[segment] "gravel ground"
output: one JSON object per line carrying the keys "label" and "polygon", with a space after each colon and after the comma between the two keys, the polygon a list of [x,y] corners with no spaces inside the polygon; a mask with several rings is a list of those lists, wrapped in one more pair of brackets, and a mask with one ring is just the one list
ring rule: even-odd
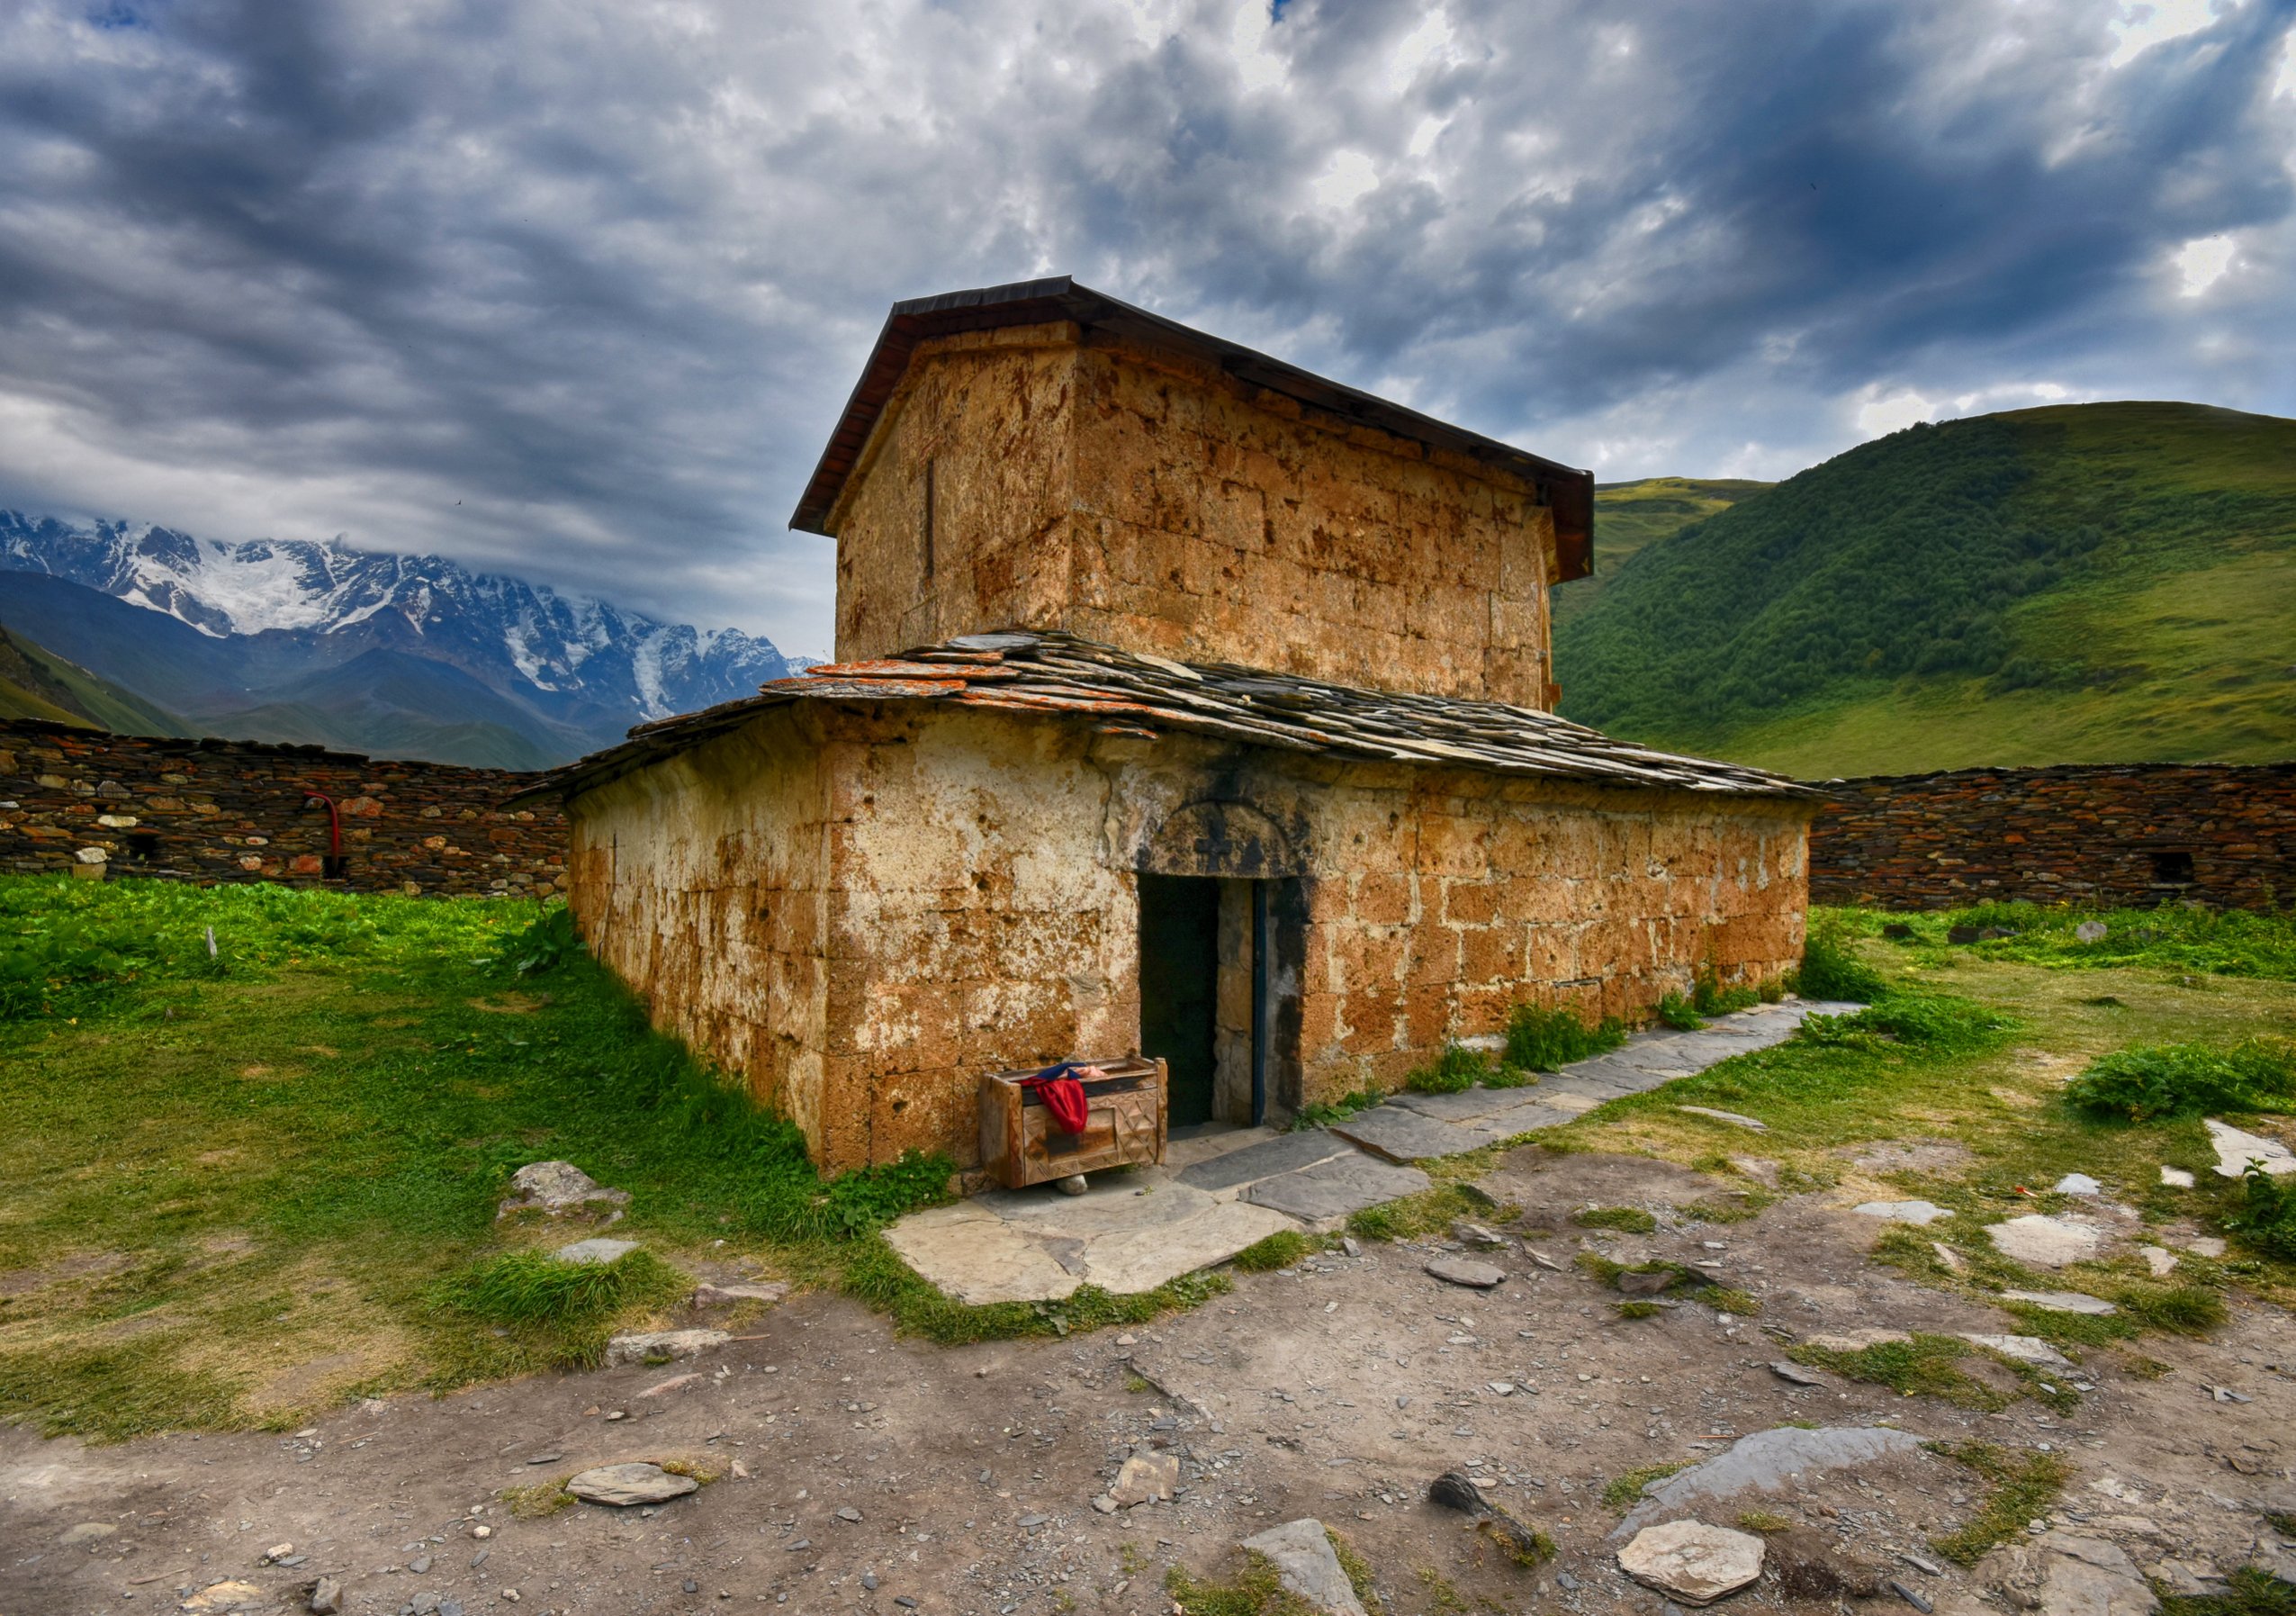
{"label": "gravel ground", "polygon": [[[2005,1314],[1914,1286],[1865,1259],[1878,1226],[1815,1196],[1788,1197],[1749,1223],[1664,1225],[1652,1236],[1585,1233],[1567,1221],[1586,1202],[1676,1206],[1726,1187],[1661,1162],[1522,1149],[1484,1181],[1564,1271],[1545,1269],[1518,1243],[1490,1256],[1509,1277],[1489,1294],[1449,1286],[1422,1271],[1446,1243],[1368,1244],[1274,1275],[1238,1275],[1235,1294],[1132,1332],[950,1350],[895,1337],[885,1320],[838,1297],[801,1295],[696,1363],[583,1373],[350,1406],[302,1432],[172,1436],[103,1448],[0,1431],[0,1615],[172,1609],[221,1582],[252,1591],[205,1595],[208,1607],[300,1610],[319,1576],[340,1579],[347,1612],[548,1611],[570,1616],[752,1609],[1031,1615],[1072,1610],[1169,1612],[1166,1570],[1226,1575],[1238,1539],[1277,1521],[1317,1516],[1361,1552],[1391,1612],[1527,1608],[1660,1612],[1661,1600],[1617,1573],[1604,1485],[1634,1468],[1710,1458],[1739,1437],[1786,1423],[1873,1424],[2064,1454],[2075,1467],[2057,1522],[2113,1538],[2140,1567],[2186,1579],[2260,1559],[2296,1575],[2296,1560],[2261,1512],[2296,1509],[2296,1337],[2279,1311],[2241,1304],[2210,1341],[2149,1337],[2140,1347],[2173,1372],[2144,1379],[2118,1349],[2088,1353],[2083,1407],[2061,1418],[2027,1400],[1992,1416],[1836,1379],[1798,1388],[1771,1371],[1786,1336],[1863,1328],[2008,1332]],[[1941,1565],[1924,1541],[1966,1519],[1984,1488],[1967,1470],[1922,1453],[1703,1511],[1721,1525],[1755,1506],[1794,1523],[1771,1539],[1773,1574],[1730,1602],[1832,1611],[1838,1595],[1777,1572],[1819,1562],[1895,1577],[1940,1611],[1976,1607],[1989,1579]],[[1691,1303],[1631,1322],[1568,1259],[1583,1244],[1618,1259],[1697,1261],[1764,1302],[1759,1319],[1729,1318]],[[615,1461],[683,1459],[722,1478],[652,1511],[576,1504],[536,1520],[515,1517],[500,1494]],[[1558,1541],[1556,1559],[1526,1571],[1425,1495],[1429,1480],[1453,1467],[1479,1474],[1494,1499]],[[1130,1453],[1178,1453],[1178,1496],[1106,1514],[1094,1505]]]}

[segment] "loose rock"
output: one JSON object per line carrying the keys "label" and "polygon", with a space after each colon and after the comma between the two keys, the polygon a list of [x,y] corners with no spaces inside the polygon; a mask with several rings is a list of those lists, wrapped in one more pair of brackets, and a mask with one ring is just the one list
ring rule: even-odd
{"label": "loose rock", "polygon": [[196,1616],[261,1607],[271,1602],[263,1591],[249,1582],[231,1580],[208,1585],[184,1601],[179,1609]]}
{"label": "loose rock", "polygon": [[2085,943],[2092,943],[2104,940],[2109,933],[2108,924],[2099,920],[2089,920],[2082,923],[2075,928],[2075,935],[2077,941]]}
{"label": "loose rock", "polygon": [[1814,1334],[1805,1338],[1805,1344],[1821,1350],[1847,1353],[1860,1351],[1872,1346],[1904,1343],[1911,1341],[1911,1334],[1902,1331],[1877,1328],[1866,1328],[1844,1332]]}
{"label": "loose rock", "polygon": [[552,1254],[560,1261],[581,1264],[609,1264],[638,1249],[637,1242],[601,1237],[593,1237],[562,1247]]}
{"label": "loose rock", "polygon": [[1472,1477],[1460,1471],[1446,1471],[1428,1486],[1429,1502],[1463,1512],[1478,1521],[1481,1529],[1501,1540],[1520,1564],[1533,1565],[1551,1556],[1553,1547],[1505,1510],[1490,1503]]}
{"label": "loose rock", "polygon": [[2052,1346],[2039,1338],[2022,1335],[1964,1332],[1961,1339],[2033,1366],[2067,1374],[2074,1372],[2075,1366]]}
{"label": "loose rock", "polygon": [[1454,1238],[1471,1247],[1487,1250],[1503,1249],[1511,1244],[1507,1239],[1482,1224],[1463,1219],[1454,1221],[1451,1226]]}
{"label": "loose rock", "polygon": [[2187,1169],[2164,1165],[2159,1169],[2160,1181],[2164,1186],[2183,1188],[2193,1188],[2196,1181],[2194,1174]]}
{"label": "loose rock", "polygon": [[2173,1253],[2158,1246],[2142,1245],[2138,1248],[2138,1254],[2146,1263],[2154,1277],[2167,1277],[2174,1270],[2178,1260]]}
{"label": "loose rock", "polygon": [[115,1535],[119,1528],[112,1522],[91,1521],[78,1523],[66,1530],[58,1539],[59,1545],[67,1548],[71,1548]]}
{"label": "loose rock", "polygon": [[1506,1277],[1505,1271],[1489,1263],[1446,1256],[1434,1259],[1425,1265],[1425,1271],[1434,1277],[1452,1284],[1476,1289],[1490,1289],[1501,1284]]}
{"label": "loose rock", "polygon": [[2029,1214],[1986,1226],[1985,1232],[1998,1250],[2014,1259],[2050,1268],[2096,1257],[2104,1244],[2101,1231],[2093,1224],[2071,1217]]}
{"label": "loose rock", "polygon": [[1267,1558],[1276,1570],[1279,1586],[1325,1616],[1365,1616],[1364,1610],[1339,1563],[1322,1522],[1308,1517],[1269,1529],[1242,1541],[1242,1548]]}
{"label": "loose rock", "polygon": [[1678,1521],[1642,1530],[1617,1555],[1618,1565],[1630,1577],[1688,1604],[1701,1607],[1752,1583],[1760,1574],[1766,1549],[1760,1536],[1693,1521]]}
{"label": "loose rock", "polygon": [[770,1305],[779,1303],[786,1298],[789,1288],[787,1284],[778,1282],[719,1284],[711,1282],[698,1284],[692,1296],[692,1305],[698,1308],[727,1305],[744,1301],[757,1301]]}
{"label": "loose rock", "polygon": [[2003,1550],[2003,1592],[2016,1604],[2041,1611],[2043,1616],[2149,1616],[2158,1609],[2157,1598],[2125,1553],[2109,1540],[2055,1530],[2030,1543]]}
{"label": "loose rock", "polygon": [[2057,1193],[2086,1197],[2093,1197],[2102,1195],[2102,1186],[2099,1180],[2089,1175],[2076,1172],[2065,1174],[2053,1187]]}
{"label": "loose rock", "polygon": [[1108,1494],[1119,1507],[1129,1507],[1155,1500],[1170,1501],[1179,1480],[1180,1462],[1177,1453],[1155,1452],[1134,1455],[1125,1460]]}
{"label": "loose rock", "polygon": [[603,1187],[571,1162],[554,1160],[527,1165],[517,1170],[511,1180],[512,1193],[499,1205],[498,1220],[522,1212],[537,1211],[553,1217],[599,1208],[610,1209],[609,1223],[619,1219],[630,1198],[628,1192]]}
{"label": "loose rock", "polygon": [[341,1611],[342,1585],[338,1580],[330,1576],[321,1576],[315,1581],[307,1602],[307,1609],[318,1616],[334,1616]]}
{"label": "loose rock", "polygon": [[725,1344],[730,1338],[726,1332],[701,1329],[636,1332],[610,1338],[603,1359],[606,1366],[689,1358]]}
{"label": "loose rock", "polygon": [[1923,1225],[1954,1215],[1949,1210],[1922,1199],[1871,1203],[1858,1204],[1852,1210],[1859,1214],[1895,1222]]}
{"label": "loose rock", "polygon": [[2093,1316],[2109,1316],[2118,1312],[2114,1304],[2081,1293],[2064,1291],[2030,1291],[2012,1289],[2001,1293],[2004,1300],[2014,1301],[2046,1310]]}
{"label": "loose rock", "polygon": [[1787,1360],[1774,1360],[1767,1366],[1775,1376],[1795,1386],[1807,1387],[1820,1387],[1827,1384],[1823,1377]]}
{"label": "loose rock", "polygon": [[698,1483],[691,1476],[671,1474],[651,1463],[627,1462],[598,1467],[577,1474],[567,1481],[564,1489],[582,1500],[617,1507],[660,1503],[698,1490]]}
{"label": "loose rock", "polygon": [[1781,1493],[1791,1479],[1830,1471],[1853,1469],[1879,1460],[1920,1453],[1921,1438],[1889,1427],[1828,1427],[1814,1429],[1782,1426],[1742,1438],[1722,1454],[1649,1485],[1642,1499],[1611,1535],[1616,1540],[1662,1513],[1682,1512],[1727,1499],[1750,1489],[1770,1494]]}
{"label": "loose rock", "polygon": [[2242,1178],[2250,1160],[2257,1161],[2265,1174],[2274,1177],[2296,1172],[2296,1154],[2279,1142],[2234,1127],[2215,1119],[2205,1119],[2205,1125],[2219,1160],[2214,1170],[2219,1176],[2235,1179]]}

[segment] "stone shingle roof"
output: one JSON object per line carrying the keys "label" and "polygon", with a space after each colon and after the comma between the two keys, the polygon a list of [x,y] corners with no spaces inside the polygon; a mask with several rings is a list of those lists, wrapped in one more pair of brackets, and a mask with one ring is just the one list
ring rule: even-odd
{"label": "stone shingle roof", "polygon": [[1261,746],[1348,757],[1584,781],[1622,786],[1776,797],[1815,797],[1792,780],[1737,765],[1671,754],[1616,740],[1546,713],[1500,703],[1373,691],[1226,664],[1191,665],[1050,631],[1010,631],[962,636],[885,660],[816,666],[799,676],[765,684],[758,695],[633,728],[626,742],[539,776],[524,797],[572,797],[737,727],[768,708],[801,700],[953,702],[963,706],[1077,718],[1115,733],[1189,732]]}

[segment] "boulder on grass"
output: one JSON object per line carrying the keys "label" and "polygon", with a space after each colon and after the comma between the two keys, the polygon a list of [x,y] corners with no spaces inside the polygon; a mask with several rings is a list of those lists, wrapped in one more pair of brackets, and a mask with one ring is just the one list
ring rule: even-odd
{"label": "boulder on grass", "polygon": [[626,1462],[597,1467],[579,1473],[567,1480],[564,1490],[582,1500],[616,1507],[656,1504],[698,1491],[699,1484],[691,1476],[670,1473],[652,1462]]}
{"label": "boulder on grass", "polygon": [[619,1219],[631,1196],[626,1191],[603,1187],[571,1162],[553,1160],[522,1166],[512,1177],[511,1194],[498,1205],[498,1221],[523,1212],[536,1212],[554,1217],[606,1209],[609,1223]]}

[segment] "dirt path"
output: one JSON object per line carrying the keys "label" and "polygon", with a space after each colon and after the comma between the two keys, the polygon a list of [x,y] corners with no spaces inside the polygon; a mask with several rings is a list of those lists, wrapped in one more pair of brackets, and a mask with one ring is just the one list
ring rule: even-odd
{"label": "dirt path", "polygon": [[[1373,1245],[1238,1284],[1203,1309],[1131,1333],[952,1350],[894,1338],[884,1320],[842,1299],[801,1296],[698,1364],[536,1378],[432,1400],[410,1395],[348,1408],[297,1435],[175,1436],[103,1449],[0,1431],[0,1615],[174,1609],[190,1593],[230,1579],[263,1591],[253,1609],[299,1609],[314,1577],[339,1577],[347,1612],[547,1611],[574,1616],[748,1609],[1002,1613],[1170,1611],[1166,1568],[1225,1575],[1240,1537],[1308,1514],[1342,1532],[1371,1564],[1390,1611],[1659,1609],[1659,1599],[1616,1573],[1603,1485],[1636,1467],[1707,1458],[1737,1437],[1792,1422],[1871,1425],[2066,1453],[2075,1467],[2062,1516],[2114,1537],[2141,1566],[2172,1557],[2222,1570],[2280,1551],[2259,1511],[2296,1509],[2296,1334],[2280,1312],[2241,1305],[2211,1341],[2145,1341],[2173,1373],[2140,1379],[2116,1349],[2091,1352],[2083,1408],[2062,1419],[2028,1401],[1994,1416],[1837,1380],[1800,1389],[1769,1369],[1784,1351],[1773,1335],[1873,1327],[2004,1332],[2003,1314],[1914,1286],[1866,1260],[1873,1222],[1798,1196],[1747,1223],[1595,1237],[1570,1230],[1568,1210],[1590,1201],[1680,1205],[1722,1187],[1662,1163],[1531,1150],[1514,1151],[1484,1186],[1552,1234],[1532,1243],[1565,1262],[1583,1241],[1619,1259],[1703,1261],[1765,1303],[1760,1320],[1728,1319],[1696,1304],[1627,1322],[1592,1279],[1502,1251],[1508,1282],[1488,1295],[1451,1287],[1421,1271],[1437,1245]],[[1983,1488],[1961,1468],[1922,1455],[1870,1475],[1818,1477],[1763,1504],[1796,1522],[1796,1535],[1904,1579],[1942,1611],[1977,1596],[1979,1584],[1949,1566],[1934,1576],[1892,1557],[1967,1517]],[[652,1513],[577,1505],[541,1519],[514,1519],[496,1495],[598,1463],[687,1457],[726,1476]],[[1433,1476],[1474,1465],[1497,1499],[1558,1540],[1558,1559],[1525,1572],[1424,1496]],[[1178,1499],[1105,1515],[1092,1506],[1129,1452],[1183,1455]],[[1825,1610],[1765,1581],[1732,1602]],[[299,1564],[260,1563],[284,1542]]]}

